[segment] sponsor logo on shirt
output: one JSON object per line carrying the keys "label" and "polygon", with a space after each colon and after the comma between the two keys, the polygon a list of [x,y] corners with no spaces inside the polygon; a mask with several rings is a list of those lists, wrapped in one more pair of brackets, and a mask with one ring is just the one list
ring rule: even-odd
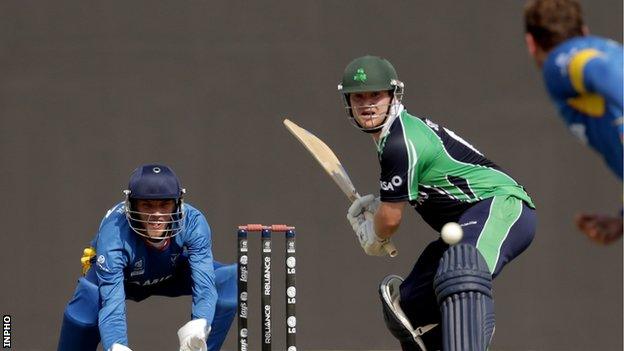
{"label": "sponsor logo on shirt", "polygon": [[129,283],[131,283],[143,286],[148,286],[163,282],[164,281],[169,279],[173,276],[171,274],[164,277],[157,278],[153,279],[148,279],[143,282],[137,281],[132,281]]}
{"label": "sponsor logo on shirt", "polygon": [[380,181],[380,186],[382,190],[387,191],[394,191],[395,187],[399,187],[403,184],[403,180],[400,176],[396,175],[394,176],[393,176],[389,182],[384,181]]}
{"label": "sponsor logo on shirt", "polygon": [[479,223],[476,221],[471,221],[464,223],[460,224],[461,227],[477,224]]}

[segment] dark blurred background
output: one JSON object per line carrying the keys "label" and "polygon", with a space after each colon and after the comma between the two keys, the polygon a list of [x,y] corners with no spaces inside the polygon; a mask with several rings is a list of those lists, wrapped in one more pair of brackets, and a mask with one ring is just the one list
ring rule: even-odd
{"label": "dark blurred background", "polygon": [[[398,349],[398,345],[383,325],[376,286],[387,273],[406,275],[423,247],[437,235],[414,214],[408,215],[395,240],[401,254],[394,260],[368,257],[362,252],[346,220],[347,199],[281,124],[286,116],[323,138],[341,159],[361,193],[378,192],[378,168],[373,142],[347,122],[336,86],[348,61],[366,53],[388,57],[406,84],[405,104],[411,113],[429,117],[460,134],[525,185],[538,206],[539,225],[536,239],[528,251],[507,267],[495,283],[497,322],[494,350],[622,350],[622,240],[607,248],[591,244],[570,222],[579,210],[616,214],[622,206],[622,186],[597,155],[579,142],[567,131],[546,94],[541,77],[523,45],[522,1],[273,1],[264,3],[240,1],[4,1],[0,2],[0,181],[2,234],[0,313],[13,316],[13,347],[17,350],[55,350],[64,306],[72,294],[79,274],[81,250],[92,238],[105,211],[120,199],[131,171],[141,163],[162,162],[173,166],[188,191],[187,200],[204,211],[213,229],[215,258],[229,263],[236,260],[235,226],[242,223],[286,223],[298,226],[298,337],[300,349]],[[176,350],[176,330],[190,318],[190,299],[151,298],[139,304],[128,302],[129,337],[133,350]],[[593,33],[622,41],[622,1],[583,1],[585,17]],[[283,273],[275,271],[275,349],[284,348],[282,313]],[[255,314],[249,325],[259,325],[258,299],[251,301]],[[259,347],[259,330],[252,331],[252,350]],[[228,351],[236,348],[235,331],[225,344]]]}

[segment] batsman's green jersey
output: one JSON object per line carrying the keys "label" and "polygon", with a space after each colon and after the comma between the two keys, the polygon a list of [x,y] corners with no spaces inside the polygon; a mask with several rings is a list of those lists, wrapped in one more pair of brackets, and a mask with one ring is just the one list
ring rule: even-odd
{"label": "batsman's green jersey", "polygon": [[456,222],[464,211],[481,200],[501,195],[510,195],[522,200],[534,209],[534,203],[523,187],[509,175],[470,144],[450,130],[427,119],[413,116],[403,109],[389,124],[389,128],[382,131],[378,144],[378,155],[381,167],[380,186],[381,201],[390,202],[408,201],[421,215],[425,221],[438,232],[446,222]]}

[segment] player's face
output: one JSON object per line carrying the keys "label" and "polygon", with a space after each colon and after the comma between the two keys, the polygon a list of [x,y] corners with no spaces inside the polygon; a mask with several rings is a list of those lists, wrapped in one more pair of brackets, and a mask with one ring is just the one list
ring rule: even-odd
{"label": "player's face", "polygon": [[141,220],[148,236],[156,238],[164,235],[169,226],[173,220],[171,214],[174,210],[175,206],[175,200],[171,199],[165,200],[137,200],[136,205],[136,210],[139,214]]}
{"label": "player's face", "polygon": [[364,128],[373,128],[378,126],[383,122],[385,117],[389,110],[390,104],[392,97],[388,91],[377,91],[375,92],[361,92],[349,94],[349,98],[352,109],[353,115],[357,120],[360,125]]}

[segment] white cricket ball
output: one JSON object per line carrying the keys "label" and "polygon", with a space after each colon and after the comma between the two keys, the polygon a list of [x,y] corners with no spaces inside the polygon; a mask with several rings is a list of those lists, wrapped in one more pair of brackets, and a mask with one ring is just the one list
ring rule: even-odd
{"label": "white cricket ball", "polygon": [[444,242],[450,245],[456,244],[462,240],[463,235],[463,231],[461,227],[458,223],[453,222],[449,222],[444,225],[441,230],[441,236]]}

